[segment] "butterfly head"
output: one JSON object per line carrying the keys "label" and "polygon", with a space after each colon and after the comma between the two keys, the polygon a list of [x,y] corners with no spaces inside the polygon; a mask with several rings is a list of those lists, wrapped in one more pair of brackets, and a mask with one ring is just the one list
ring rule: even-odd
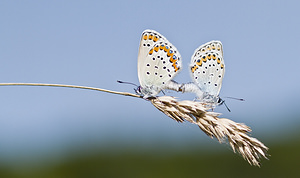
{"label": "butterfly head", "polygon": [[152,86],[145,86],[147,87],[138,86],[135,90],[136,94],[141,95],[139,96],[143,96],[144,99],[155,97],[161,90],[156,87]]}

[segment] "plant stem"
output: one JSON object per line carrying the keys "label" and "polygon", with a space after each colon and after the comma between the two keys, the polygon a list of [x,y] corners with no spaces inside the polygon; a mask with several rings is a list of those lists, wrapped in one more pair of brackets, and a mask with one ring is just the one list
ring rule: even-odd
{"label": "plant stem", "polygon": [[57,87],[74,88],[81,89],[92,90],[106,92],[114,94],[129,96],[134,97],[142,98],[142,96],[126,92],[120,92],[114,91],[98,88],[82,86],[72,85],[58,84],[54,84],[36,83],[0,83],[0,86],[44,86]]}

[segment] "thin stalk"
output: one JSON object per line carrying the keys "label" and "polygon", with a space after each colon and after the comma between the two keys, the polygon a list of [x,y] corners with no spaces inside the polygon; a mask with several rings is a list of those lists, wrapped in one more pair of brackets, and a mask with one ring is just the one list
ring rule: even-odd
{"label": "thin stalk", "polygon": [[58,84],[54,84],[36,83],[0,83],[0,86],[44,86],[57,87],[74,88],[81,89],[92,90],[104,92],[115,94],[128,96],[142,98],[142,96],[126,92],[120,92],[108,90],[99,88],[91,87],[82,86],[72,85]]}

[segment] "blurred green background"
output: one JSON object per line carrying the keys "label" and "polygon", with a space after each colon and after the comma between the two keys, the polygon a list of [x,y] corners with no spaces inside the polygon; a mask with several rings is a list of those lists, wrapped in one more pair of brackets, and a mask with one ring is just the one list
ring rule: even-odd
{"label": "blurred green background", "polygon": [[262,139],[270,148],[269,154],[271,154],[270,160],[262,160],[262,165],[260,168],[249,165],[242,157],[232,153],[230,149],[226,149],[222,146],[214,145],[215,149],[199,145],[193,145],[193,149],[175,150],[175,151],[168,147],[152,149],[139,147],[120,147],[116,145],[112,148],[100,149],[92,148],[78,149],[71,148],[62,156],[44,156],[34,160],[26,159],[10,165],[5,165],[2,161],[0,172],[1,177],[101,177],[298,177],[299,175],[300,144],[299,139],[299,134],[290,136],[285,141],[269,143],[267,140]]}
{"label": "blurred green background", "polygon": [[[178,124],[160,112],[145,100],[103,93],[82,90],[40,87],[0,87],[0,177],[188,177],[296,177],[300,175],[298,160],[300,147],[299,130],[300,123],[299,96],[300,82],[299,78],[300,24],[300,1],[261,0],[245,1],[203,1],[199,0],[183,1],[133,1],[92,1],[60,0],[46,1],[31,0],[27,1],[12,1],[0,0],[0,82],[33,82],[69,84],[98,87],[118,91],[134,92],[133,87],[116,83],[117,79],[138,84],[137,71],[137,58],[140,35],[146,29],[154,29],[166,37],[180,52],[183,62],[183,71],[174,79],[182,84],[191,81],[188,69],[190,58],[196,48],[210,40],[221,40],[223,45],[226,70],[220,94],[222,98],[229,96],[246,99],[246,102],[225,99],[232,112],[228,112],[224,106],[216,107],[216,112],[223,113],[222,117],[246,124],[253,130],[251,134],[269,147],[270,160],[262,160],[261,168],[250,166],[239,154],[234,154],[229,146],[210,139],[196,126],[188,123]],[[165,93],[184,99],[194,100],[195,94]]]}

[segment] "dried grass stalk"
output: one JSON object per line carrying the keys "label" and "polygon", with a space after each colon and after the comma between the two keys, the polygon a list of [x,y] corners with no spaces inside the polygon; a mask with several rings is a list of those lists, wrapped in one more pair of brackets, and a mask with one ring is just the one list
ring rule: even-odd
{"label": "dried grass stalk", "polygon": [[[168,116],[178,122],[182,122],[186,121],[190,122],[199,126],[202,131],[212,138],[217,138],[220,143],[224,143],[227,139],[234,152],[236,151],[242,155],[244,159],[248,161],[251,165],[260,166],[260,159],[263,158],[267,159],[267,152],[268,148],[262,143],[258,140],[249,136],[250,128],[244,124],[235,122],[225,118],[218,118],[219,113],[211,112],[206,111],[210,108],[205,107],[205,105],[199,102],[189,101],[178,101],[173,97],[167,96],[158,97],[148,98],[155,107]],[[74,85],[54,84],[32,83],[0,83],[0,86],[43,86],[72,88],[92,90],[106,92],[114,94],[122,95],[140,98],[144,98],[142,96],[130,93],[124,92],[118,92],[99,88],[80,86]]]}
{"label": "dried grass stalk", "polygon": [[244,159],[248,161],[251,165],[260,166],[260,159],[263,158],[267,159],[267,152],[268,148],[261,142],[255,138],[249,136],[250,128],[244,124],[235,122],[231,120],[224,118],[218,118],[219,113],[211,112],[206,111],[210,108],[206,108],[204,104],[197,102],[185,100],[186,101],[178,101],[173,97],[167,96],[164,96],[151,99],[151,102],[155,107],[168,116],[178,122],[182,122],[187,121],[192,123],[198,125],[201,130],[205,133],[212,138],[217,138],[220,143],[228,141],[234,152],[236,151],[242,155]]}

